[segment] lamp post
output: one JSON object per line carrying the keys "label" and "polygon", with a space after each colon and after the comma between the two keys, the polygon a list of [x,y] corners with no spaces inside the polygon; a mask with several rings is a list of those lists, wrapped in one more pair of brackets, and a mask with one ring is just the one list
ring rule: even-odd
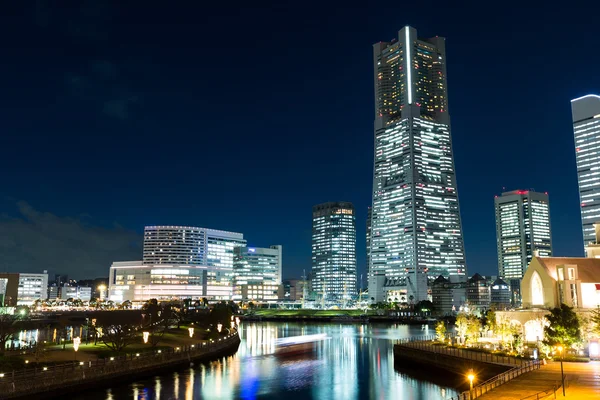
{"label": "lamp post", "polygon": [[145,344],[148,343],[149,335],[150,333],[148,331],[144,331],[143,334],[143,340]]}
{"label": "lamp post", "polygon": [[74,358],[76,362],[76,356],[79,346],[81,342],[81,338],[79,337],[77,337],[73,339]]}
{"label": "lamp post", "polygon": [[472,390],[473,392],[473,382],[475,378],[475,376],[472,369],[471,369],[468,374],[467,377],[469,379],[470,385],[470,391],[469,396],[472,400],[473,395]]}
{"label": "lamp post", "polygon": [[189,336],[191,338],[193,337],[194,333],[194,329],[195,328],[192,327],[188,328]]}
{"label": "lamp post", "polygon": [[218,325],[217,323],[217,328],[219,333],[220,333],[222,329],[222,325],[220,322]]}
{"label": "lamp post", "polygon": [[562,385],[563,397],[565,397],[566,396],[565,391],[564,375],[563,366],[563,348],[560,344],[557,348],[558,352],[559,351],[561,358],[560,365],[561,363],[561,381]]}

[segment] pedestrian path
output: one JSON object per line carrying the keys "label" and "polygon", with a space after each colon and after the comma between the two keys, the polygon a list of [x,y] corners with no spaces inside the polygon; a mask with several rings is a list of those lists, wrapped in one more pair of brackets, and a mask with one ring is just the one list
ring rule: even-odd
{"label": "pedestrian path", "polygon": [[[524,399],[531,400],[536,399],[536,394],[539,394],[539,398],[543,397],[541,392],[549,390],[548,394],[552,394],[552,388],[560,386],[561,378],[560,362],[550,362],[548,365],[542,366],[538,369],[522,375],[502,385],[483,395],[478,397],[478,399],[489,400],[507,400]],[[567,399],[600,399],[600,361],[586,363],[571,363],[567,362],[563,363],[564,371],[567,381],[565,390]],[[556,395],[557,399],[563,398],[562,388],[557,390]],[[554,395],[548,398],[554,398]]]}

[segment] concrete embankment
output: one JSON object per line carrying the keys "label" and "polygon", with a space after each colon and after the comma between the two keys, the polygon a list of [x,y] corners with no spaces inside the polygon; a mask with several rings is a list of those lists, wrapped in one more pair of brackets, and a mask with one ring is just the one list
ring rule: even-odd
{"label": "concrete embankment", "polygon": [[234,334],[218,342],[206,345],[188,346],[165,351],[111,359],[105,359],[77,365],[76,363],[53,366],[42,370],[32,370],[16,374],[4,374],[0,386],[0,399],[29,398],[63,398],[66,394],[87,389],[96,389],[103,386],[127,382],[166,371],[196,363],[216,360],[222,357],[234,354],[239,347],[240,339],[238,335]]}
{"label": "concrete embankment", "polygon": [[457,381],[462,383],[460,389],[463,389],[466,384],[465,376],[470,369],[476,373],[478,381],[484,381],[507,371],[512,367],[508,365],[473,359],[469,359],[451,355],[425,351],[396,344],[394,347],[394,356],[395,364],[401,367],[416,365],[423,368],[433,367],[444,370],[458,376]]}

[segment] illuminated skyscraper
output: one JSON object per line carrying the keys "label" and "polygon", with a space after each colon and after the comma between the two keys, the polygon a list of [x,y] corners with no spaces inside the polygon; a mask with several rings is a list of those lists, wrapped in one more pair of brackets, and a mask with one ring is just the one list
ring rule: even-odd
{"label": "illuminated skyscraper", "polygon": [[573,126],[575,141],[576,158],[583,231],[584,247],[595,242],[595,230],[593,224],[600,221],[600,95],[587,95],[571,101]]}
{"label": "illuminated skyscraper", "polygon": [[319,296],[323,296],[325,301],[337,301],[342,302],[356,294],[356,240],[355,213],[352,203],[346,202],[329,202],[313,206],[312,261],[312,289]]}
{"label": "illuminated skyscraper", "polygon": [[517,190],[509,192],[502,193],[502,196],[495,198],[495,211],[497,236],[498,268],[499,274],[511,287],[513,304],[520,302],[520,281],[533,256],[552,257],[552,248],[548,194],[524,190]]}
{"label": "illuminated skyscraper", "polygon": [[369,274],[369,296],[375,299],[381,298],[376,276],[385,274],[386,278],[403,278],[406,293],[417,301],[427,299],[426,279],[418,274],[426,274],[431,277],[444,276],[456,276],[461,280],[466,276],[464,250],[450,131],[450,119],[448,113],[445,42],[444,38],[419,39],[414,28],[407,26],[398,32],[398,38],[390,42],[381,42],[374,45],[375,127],[372,227]]}

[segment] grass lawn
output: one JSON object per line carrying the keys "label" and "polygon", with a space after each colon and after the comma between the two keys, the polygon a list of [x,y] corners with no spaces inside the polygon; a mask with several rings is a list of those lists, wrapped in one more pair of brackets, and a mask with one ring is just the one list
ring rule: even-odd
{"label": "grass lawn", "polygon": [[325,310],[303,309],[286,310],[282,309],[260,309],[253,311],[253,314],[259,316],[279,316],[284,317],[303,316],[316,317],[323,316],[321,317],[352,316],[359,316],[364,315],[364,311],[355,309],[349,310]]}

